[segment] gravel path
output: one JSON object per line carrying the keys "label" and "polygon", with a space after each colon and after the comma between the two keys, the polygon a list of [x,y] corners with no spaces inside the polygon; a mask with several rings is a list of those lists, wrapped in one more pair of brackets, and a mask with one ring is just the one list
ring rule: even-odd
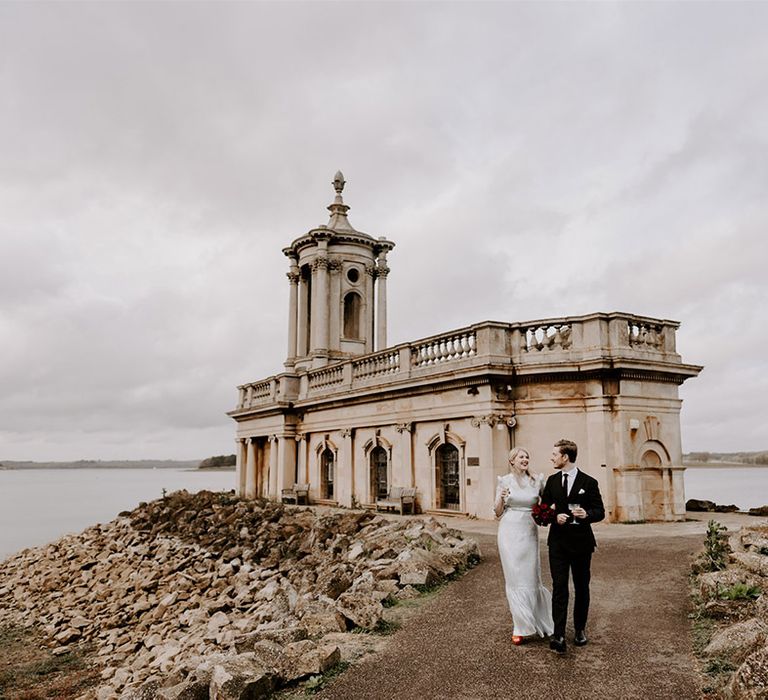
{"label": "gravel path", "polygon": [[[702,545],[701,535],[612,538],[600,542],[592,564],[592,602],[588,627],[589,645],[578,649],[571,644],[572,630],[568,629],[568,653],[563,658],[549,650],[547,641],[532,641],[518,648],[511,644],[511,620],[503,593],[503,576],[493,535],[475,534],[484,555],[482,563],[423,607],[397,632],[381,653],[362,660],[329,685],[316,697],[337,700],[399,700],[403,698],[461,700],[520,698],[527,700],[571,700],[692,699],[700,697],[690,646],[687,589],[690,555]],[[550,587],[545,545],[541,546],[546,585]]]}

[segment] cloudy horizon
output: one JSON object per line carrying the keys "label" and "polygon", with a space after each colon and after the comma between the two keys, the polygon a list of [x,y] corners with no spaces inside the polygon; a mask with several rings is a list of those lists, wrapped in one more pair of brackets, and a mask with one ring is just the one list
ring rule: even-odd
{"label": "cloudy horizon", "polygon": [[706,367],[681,387],[683,450],[768,450],[766,391],[768,216],[768,5],[753,3],[43,3],[0,3],[0,338],[0,460],[195,459],[234,451],[235,423],[224,414],[236,405],[236,386],[280,372],[286,353],[288,287],[283,246],[327,219],[335,170],[344,171],[350,221],[359,230],[395,241],[388,284],[389,343],[396,344],[486,320],[517,321],[615,310],[681,321],[676,341],[684,362]]}

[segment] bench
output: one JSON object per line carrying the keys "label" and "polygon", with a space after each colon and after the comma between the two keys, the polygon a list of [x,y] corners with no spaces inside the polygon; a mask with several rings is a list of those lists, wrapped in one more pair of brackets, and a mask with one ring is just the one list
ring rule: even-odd
{"label": "bench", "polygon": [[303,504],[308,505],[309,501],[309,484],[300,484],[296,483],[290,488],[282,489],[281,494],[281,499],[283,503],[288,502],[293,502],[297,505]]}
{"label": "bench", "polygon": [[376,500],[376,511],[380,510],[399,509],[400,514],[403,515],[406,507],[410,507],[411,514],[414,514],[416,490],[416,487],[400,487],[392,486],[389,490],[385,498]]}

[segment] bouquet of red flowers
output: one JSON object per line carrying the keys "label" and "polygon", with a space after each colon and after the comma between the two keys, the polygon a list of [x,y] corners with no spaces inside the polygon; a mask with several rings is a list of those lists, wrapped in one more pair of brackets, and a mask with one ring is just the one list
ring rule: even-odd
{"label": "bouquet of red flowers", "polygon": [[549,505],[545,503],[539,503],[532,506],[532,516],[537,525],[542,526],[546,526],[553,522],[556,516],[555,505]]}

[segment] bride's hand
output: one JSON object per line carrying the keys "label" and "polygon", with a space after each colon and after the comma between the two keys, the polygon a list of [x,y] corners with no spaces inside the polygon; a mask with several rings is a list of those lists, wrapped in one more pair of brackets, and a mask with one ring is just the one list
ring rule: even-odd
{"label": "bride's hand", "polygon": [[502,503],[505,502],[509,494],[509,489],[505,487],[505,488],[502,489],[501,493],[501,497]]}

